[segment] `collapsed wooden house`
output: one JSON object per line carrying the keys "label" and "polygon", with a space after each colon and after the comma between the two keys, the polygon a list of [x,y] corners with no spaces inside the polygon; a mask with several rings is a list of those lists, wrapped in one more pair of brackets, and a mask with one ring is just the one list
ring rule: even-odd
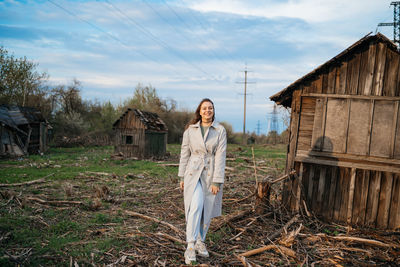
{"label": "collapsed wooden house", "polygon": [[7,105],[0,105],[0,134],[1,138],[0,147],[0,156],[22,156],[28,154],[35,154],[45,152],[48,148],[48,129],[51,128],[47,121],[37,109],[28,107],[11,106]]}
{"label": "collapsed wooden house", "polygon": [[168,129],[166,125],[156,113],[148,112],[132,108],[128,108],[126,112],[112,125],[115,132],[115,153],[120,153],[126,158],[134,157],[139,158],[148,158],[153,157],[158,158],[164,156],[166,152],[167,136]]}
{"label": "collapsed wooden house", "polygon": [[290,210],[298,210],[305,206],[324,219],[358,225],[388,229],[400,229],[400,115],[399,111],[400,93],[400,55],[395,44],[383,35],[379,34],[371,36],[366,36],[332,59],[296,81],[269,99],[286,107],[291,107],[290,138],[287,157],[286,174],[294,168],[299,176],[284,183],[283,202]]}

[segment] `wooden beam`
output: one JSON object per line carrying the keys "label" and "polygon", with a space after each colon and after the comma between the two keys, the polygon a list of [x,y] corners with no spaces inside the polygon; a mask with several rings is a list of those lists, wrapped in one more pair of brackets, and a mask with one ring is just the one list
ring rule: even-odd
{"label": "wooden beam", "polygon": [[348,207],[347,212],[347,223],[349,224],[351,223],[353,208],[354,193],[355,187],[356,169],[357,168],[352,168],[351,171],[351,177],[349,191]]}
{"label": "wooden beam", "polygon": [[325,159],[321,159],[310,157],[296,156],[294,161],[299,162],[315,164],[331,166],[335,166],[349,168],[353,168],[378,171],[383,171],[396,173],[400,173],[400,169],[399,167],[379,165],[368,163],[360,163],[345,161],[329,160]]}
{"label": "wooden beam", "polygon": [[400,97],[398,96],[387,96],[359,95],[336,94],[327,94],[307,93],[303,93],[302,96],[307,97],[320,97],[329,98],[348,99],[354,99],[373,100],[379,100],[396,101],[400,101]]}

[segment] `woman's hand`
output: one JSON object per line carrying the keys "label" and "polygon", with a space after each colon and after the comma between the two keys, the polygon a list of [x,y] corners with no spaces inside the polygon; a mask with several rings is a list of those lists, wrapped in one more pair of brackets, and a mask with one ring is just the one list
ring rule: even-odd
{"label": "woman's hand", "polygon": [[219,191],[219,187],[217,186],[212,185],[211,187],[211,191],[215,196]]}
{"label": "woman's hand", "polygon": [[183,190],[184,190],[184,181],[180,181],[180,189]]}

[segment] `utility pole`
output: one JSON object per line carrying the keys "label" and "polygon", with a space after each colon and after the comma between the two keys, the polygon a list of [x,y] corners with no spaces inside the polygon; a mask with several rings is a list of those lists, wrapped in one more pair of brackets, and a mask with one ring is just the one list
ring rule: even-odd
{"label": "utility pole", "polygon": [[260,133],[260,127],[261,129],[260,124],[260,120],[258,120],[257,125],[257,134],[259,137]]}
{"label": "utility pole", "polygon": [[245,78],[244,82],[236,82],[239,83],[243,83],[244,85],[244,114],[243,125],[243,129],[242,144],[245,145],[246,143],[246,110],[246,106],[247,88],[247,84],[252,84],[255,82],[248,82],[247,79],[247,75],[248,71],[247,68],[247,64],[244,71],[245,77]]}
{"label": "utility pole", "polygon": [[399,47],[400,43],[400,1],[395,1],[390,4],[394,6],[394,17],[393,22],[387,23],[380,23],[379,22],[378,27],[385,26],[393,26],[393,40]]}

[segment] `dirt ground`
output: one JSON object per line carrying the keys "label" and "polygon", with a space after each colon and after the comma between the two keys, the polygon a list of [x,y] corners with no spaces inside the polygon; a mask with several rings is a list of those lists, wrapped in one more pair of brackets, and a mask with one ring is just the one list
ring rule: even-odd
{"label": "dirt ground", "polygon": [[[83,151],[70,161],[65,159],[55,160],[32,159],[20,161],[2,162],[0,168],[14,168],[19,178],[28,173],[31,168],[49,170],[44,179],[24,179],[23,184],[13,183],[0,183],[0,265],[6,266],[184,266],[185,234],[183,196],[178,186],[177,169],[178,155],[173,151],[168,159],[161,161],[131,161],[112,159],[106,154],[111,151],[102,151],[98,161],[91,159],[89,151]],[[302,211],[298,215],[287,212],[281,205],[280,198],[281,183],[275,183],[271,189],[270,201],[263,206],[264,210],[261,214],[255,213],[255,181],[269,176],[274,180],[283,174],[284,156],[275,157],[261,151],[269,148],[258,147],[253,161],[250,147],[244,148],[232,147],[228,154],[223,203],[223,215],[213,220],[206,241],[210,254],[210,258],[198,258],[197,266],[400,266],[400,232],[354,228],[341,224],[322,222],[312,214]],[[62,170],[70,175],[61,175]]]}

